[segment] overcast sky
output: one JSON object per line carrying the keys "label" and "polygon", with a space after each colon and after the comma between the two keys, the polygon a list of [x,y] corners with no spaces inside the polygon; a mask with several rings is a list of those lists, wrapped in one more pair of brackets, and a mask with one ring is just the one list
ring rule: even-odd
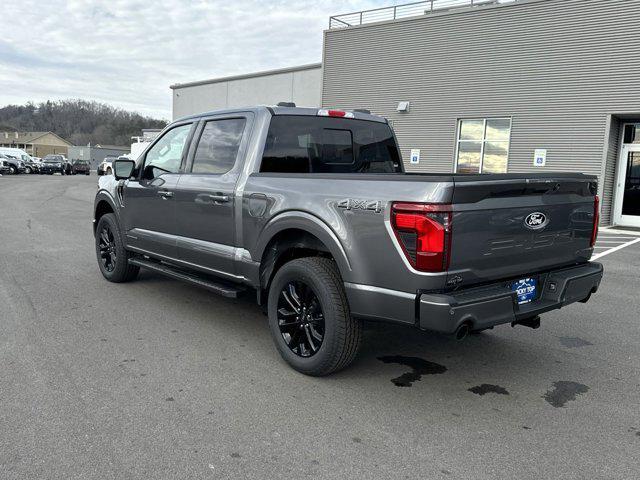
{"label": "overcast sky", "polygon": [[65,0],[23,0],[3,2],[0,28],[0,106],[52,99],[79,98],[99,101],[160,118],[170,119],[171,101],[170,84],[317,62],[321,60],[322,34],[331,15],[392,4],[392,0],[298,0],[261,1],[257,0],[122,0],[100,1]]}

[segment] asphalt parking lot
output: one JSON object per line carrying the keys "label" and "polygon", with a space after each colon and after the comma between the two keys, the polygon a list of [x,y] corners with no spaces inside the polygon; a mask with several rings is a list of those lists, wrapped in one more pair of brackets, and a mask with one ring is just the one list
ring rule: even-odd
{"label": "asphalt parking lot", "polygon": [[91,226],[91,212],[97,177],[4,176],[0,181],[0,479],[246,478],[523,479],[637,479],[640,462],[640,365],[639,266],[640,242],[600,258],[607,270],[601,289],[590,302],[544,315],[541,329],[501,327],[460,342],[407,328],[376,324],[367,325],[364,347],[352,368],[327,378],[307,378],[286,367],[272,345],[265,319],[251,297],[234,301],[146,272],[134,283],[119,286],[105,281],[96,267]]}

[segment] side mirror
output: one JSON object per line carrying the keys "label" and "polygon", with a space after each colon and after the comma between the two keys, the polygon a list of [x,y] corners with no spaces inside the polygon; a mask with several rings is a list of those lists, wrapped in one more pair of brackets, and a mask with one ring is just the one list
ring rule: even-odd
{"label": "side mirror", "polygon": [[131,176],[135,167],[135,163],[133,160],[123,159],[118,159],[113,162],[113,170],[116,180],[122,180],[129,179]]}

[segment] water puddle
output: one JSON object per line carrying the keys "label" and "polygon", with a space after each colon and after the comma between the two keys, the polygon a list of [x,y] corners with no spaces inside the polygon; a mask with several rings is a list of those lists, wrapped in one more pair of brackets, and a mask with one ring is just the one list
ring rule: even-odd
{"label": "water puddle", "polygon": [[379,360],[387,364],[396,364],[409,367],[412,370],[396,378],[391,379],[392,383],[399,387],[411,387],[415,381],[420,381],[423,375],[434,375],[446,373],[447,369],[445,366],[416,357],[408,357],[397,355],[393,356],[387,356],[379,357]]}
{"label": "water puddle", "polygon": [[543,397],[549,404],[556,408],[564,407],[567,402],[576,400],[577,396],[585,393],[589,390],[588,386],[579,383],[568,381],[559,381],[553,383],[553,389],[547,391]]}

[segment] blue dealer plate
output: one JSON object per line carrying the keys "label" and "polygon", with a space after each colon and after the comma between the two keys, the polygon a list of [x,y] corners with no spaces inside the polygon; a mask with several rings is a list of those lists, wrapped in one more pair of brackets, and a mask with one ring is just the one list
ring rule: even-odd
{"label": "blue dealer plate", "polygon": [[535,299],[537,291],[537,280],[533,278],[526,278],[516,282],[512,284],[512,291],[517,292],[518,300],[518,304],[524,304],[532,302]]}

